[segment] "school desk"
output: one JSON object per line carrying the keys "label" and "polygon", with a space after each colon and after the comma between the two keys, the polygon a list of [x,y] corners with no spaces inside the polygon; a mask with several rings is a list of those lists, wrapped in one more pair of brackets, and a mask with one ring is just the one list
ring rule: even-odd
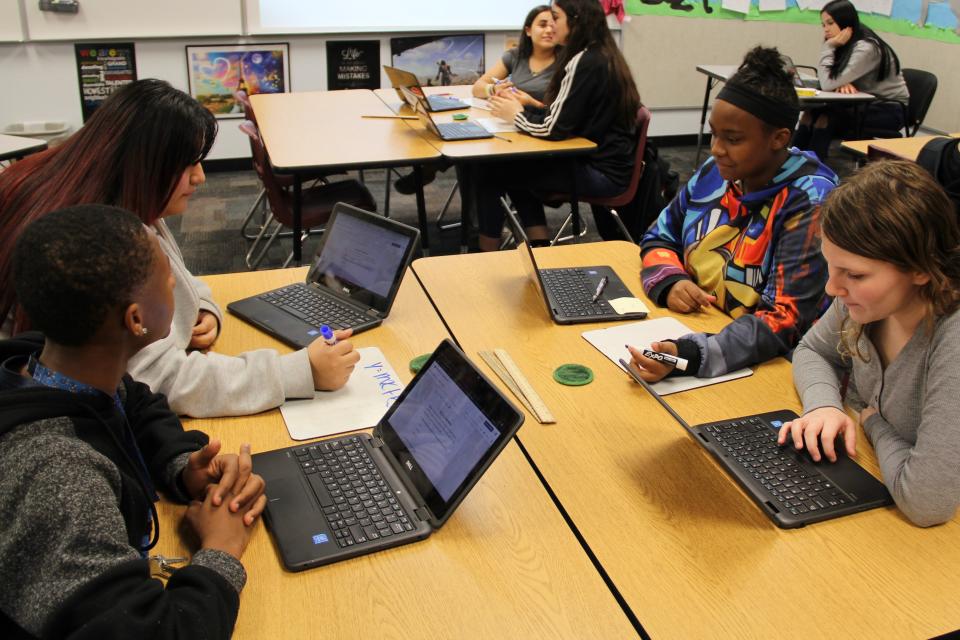
{"label": "school desk", "polygon": [[[254,94],[251,98],[261,136],[275,172],[294,175],[294,216],[293,239],[294,260],[299,264],[301,260],[301,198],[302,176],[324,170],[376,168],[416,165],[439,161],[441,154],[400,120],[361,117],[365,115],[391,115],[391,111],[369,90],[345,90],[271,94]],[[427,232],[425,204],[421,185],[416,195],[417,209],[421,230],[421,245],[425,253],[429,253],[429,237]]]}
{"label": "school desk", "polygon": [[[706,76],[706,85],[697,138],[697,148],[693,170],[699,168],[699,160],[701,151],[704,128],[709,101],[712,89],[720,82],[725,82],[736,73],[739,65],[714,65],[706,64],[696,66],[697,71]],[[872,94],[860,92],[849,94],[844,93],[818,90],[815,95],[798,95],[802,107],[827,104],[851,105],[855,111],[855,120],[859,131],[860,122],[859,113],[859,107],[876,99]]]}
{"label": "school desk", "polygon": [[0,161],[18,159],[35,152],[41,151],[47,148],[47,144],[45,140],[25,137],[0,134]]}
{"label": "school desk", "polygon": [[[921,150],[926,143],[941,136],[930,135],[902,138],[857,140],[842,142],[842,150],[856,157],[861,161],[868,157],[871,147],[885,154],[908,160],[916,160]],[[960,132],[947,134],[951,137],[960,137]]]}
{"label": "school desk", "polygon": [[[452,333],[471,358],[481,349],[505,348],[557,418],[557,424],[539,424],[529,416],[517,439],[646,632],[653,638],[931,637],[960,627],[955,581],[960,562],[960,521],[925,530],[910,525],[894,507],[875,510],[788,531],[776,528],[647,393],[581,337],[581,332],[609,324],[553,325],[513,250],[494,253],[435,257],[414,261],[413,268]],[[780,359],[755,367],[751,377],[665,397],[691,425],[783,408],[800,410],[787,361]],[[625,242],[606,242],[537,249],[541,267],[610,265],[641,299],[639,247]],[[568,362],[585,364],[595,372],[595,382],[582,387],[563,387],[552,380],[554,368]],[[717,331],[730,319],[713,310],[677,318],[695,331]],[[859,462],[877,475],[875,455],[860,431]],[[675,315],[648,302],[652,317]]]}
{"label": "school desk", "polygon": [[[529,159],[532,164],[540,159],[589,154],[596,150],[596,143],[582,137],[573,137],[562,140],[545,140],[516,131],[495,133],[497,137],[473,140],[455,141],[444,141],[427,129],[420,120],[403,121],[419,133],[444,156],[446,160],[464,169],[460,173],[462,201],[466,203],[474,201],[473,165],[477,163]],[[452,122],[455,114],[465,114],[470,122],[479,119],[495,119],[489,110],[472,107],[465,110],[446,111],[431,114],[437,123]],[[375,90],[376,95],[395,113],[406,115],[413,114],[412,110],[400,100],[394,88]],[[468,103],[472,100],[472,85],[428,87],[423,90],[428,94],[450,94]],[[468,210],[464,206],[461,210],[461,253],[466,253],[469,227],[465,222],[469,220]],[[574,217],[574,237],[579,237],[580,218]],[[576,201],[576,194],[572,193],[572,206]]]}
{"label": "school desk", "polygon": [[[267,530],[260,523],[243,558],[248,573],[235,634],[237,640],[268,638],[636,638],[634,629],[560,515],[516,444],[509,444],[444,527],[422,542],[298,573],[284,571]],[[406,366],[413,357],[432,350],[447,333],[412,274],[407,274],[391,313],[382,326],[352,338],[355,346],[379,346],[404,381],[412,377]],[[250,417],[189,420],[185,427],[199,429],[223,441],[224,451],[235,452],[248,441],[256,452],[293,445],[277,409]],[[305,268],[204,277],[222,308],[232,301],[304,278]],[[289,349],[228,314],[214,350],[231,355],[257,348]],[[159,506],[163,534],[157,551],[166,555],[187,555],[175,532],[184,507],[163,500]]]}

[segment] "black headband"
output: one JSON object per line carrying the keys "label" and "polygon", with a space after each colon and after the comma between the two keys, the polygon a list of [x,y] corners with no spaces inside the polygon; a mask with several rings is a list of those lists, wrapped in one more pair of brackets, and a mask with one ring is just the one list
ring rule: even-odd
{"label": "black headband", "polygon": [[718,94],[717,99],[726,101],[746,111],[766,123],[775,127],[793,129],[799,117],[800,112],[799,108],[795,107],[761,94],[741,84],[734,82],[727,82]]}

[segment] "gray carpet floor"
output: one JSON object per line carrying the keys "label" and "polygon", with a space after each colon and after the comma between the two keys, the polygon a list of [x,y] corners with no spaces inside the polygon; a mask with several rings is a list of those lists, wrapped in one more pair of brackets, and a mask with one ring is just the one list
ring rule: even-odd
{"label": "gray carpet floor", "polygon": [[[243,271],[248,270],[244,260],[252,242],[241,235],[241,227],[260,190],[260,184],[253,169],[246,171],[208,172],[206,184],[193,196],[188,211],[183,215],[170,218],[167,223],[180,244],[188,268],[197,275]],[[436,180],[424,188],[429,221],[431,255],[451,254],[459,251],[460,229],[440,230],[435,221],[455,184],[455,171],[438,173]],[[660,153],[680,175],[681,184],[685,183],[693,172],[695,146],[664,147],[660,145]],[[415,197],[401,194],[391,187],[389,216],[413,226],[417,225]],[[280,268],[290,251],[291,239],[281,237],[271,246],[259,269]],[[377,201],[378,211],[383,211],[386,191],[385,170],[364,171],[363,179]],[[832,149],[830,164],[841,177],[849,175],[855,166],[851,158],[837,149]],[[557,209],[547,209],[548,224],[555,231],[568,213],[568,206]],[[588,228],[583,242],[600,240],[593,226],[588,206],[580,206]],[[443,222],[460,220],[460,198],[454,195]],[[304,243],[304,259],[314,255],[321,236],[315,234]],[[248,227],[248,233],[255,233],[263,215],[256,212]],[[475,229],[470,235],[475,248]],[[396,179],[397,174],[392,174],[390,184]],[[352,177],[359,177],[354,171]]]}

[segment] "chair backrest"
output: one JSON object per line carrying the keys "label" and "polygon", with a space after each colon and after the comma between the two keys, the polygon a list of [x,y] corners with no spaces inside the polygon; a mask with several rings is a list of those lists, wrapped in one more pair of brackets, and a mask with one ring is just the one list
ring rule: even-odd
{"label": "chair backrest", "polygon": [[914,136],[923,122],[937,90],[938,80],[935,74],[923,70],[907,68],[903,68],[902,71],[909,93],[907,132],[908,136]]}
{"label": "chair backrest", "polygon": [[244,111],[244,117],[256,125],[257,121],[250,99],[246,91],[238,90],[233,93],[234,98],[240,103]]}
{"label": "chair backrest", "polygon": [[647,144],[648,130],[651,117],[651,113],[647,107],[641,105],[637,111],[636,130],[637,139],[633,172],[627,188],[621,195],[605,200],[604,205],[610,207],[617,207],[622,206],[632,201],[636,193],[644,167],[644,155]]}
{"label": "chair backrest", "polygon": [[266,193],[270,209],[274,216],[284,224],[288,226],[292,225],[293,213],[284,189],[277,179],[270,165],[269,158],[256,125],[248,119],[238,126],[250,139],[253,163],[255,169]]}

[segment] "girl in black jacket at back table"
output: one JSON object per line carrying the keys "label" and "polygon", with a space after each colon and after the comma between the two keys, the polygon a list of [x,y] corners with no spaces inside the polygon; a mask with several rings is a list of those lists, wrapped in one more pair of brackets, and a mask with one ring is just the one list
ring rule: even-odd
{"label": "girl in black jacket at back table", "polygon": [[504,216],[498,198],[506,191],[520,216],[532,242],[545,243],[548,233],[542,204],[532,192],[569,192],[575,184],[577,194],[583,196],[613,196],[625,191],[633,171],[636,115],[641,102],[627,64],[611,36],[600,4],[594,0],[554,0],[551,6],[554,13],[556,41],[563,49],[545,99],[546,107],[542,109],[526,107],[508,94],[490,98],[493,115],[512,122],[522,131],[532,136],[552,140],[581,136],[597,143],[594,154],[574,159],[522,160],[481,166],[477,181],[477,200],[481,250],[497,250]]}

